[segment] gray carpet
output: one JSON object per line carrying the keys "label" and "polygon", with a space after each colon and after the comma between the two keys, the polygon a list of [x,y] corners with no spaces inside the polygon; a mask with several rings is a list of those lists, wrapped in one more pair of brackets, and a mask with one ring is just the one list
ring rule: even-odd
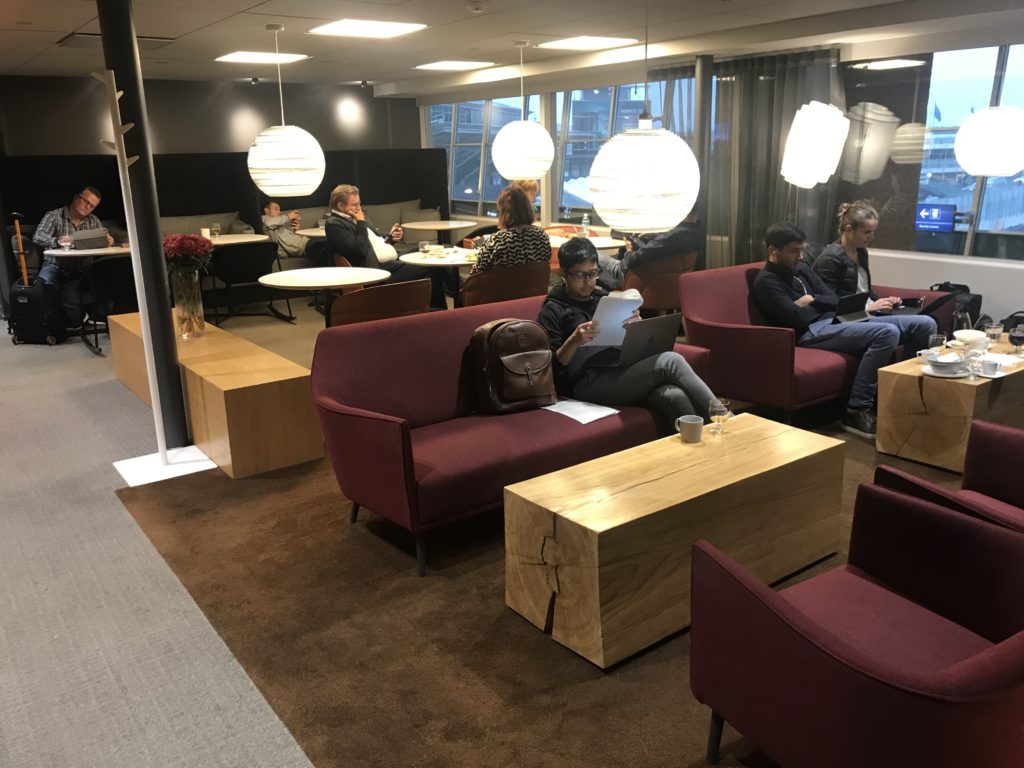
{"label": "gray carpet", "polygon": [[0,767],[9,768],[184,766],[309,766],[307,759],[168,567],[113,494],[123,483],[110,462],[156,451],[150,411],[114,379],[110,359],[95,357],[75,338],[58,347],[15,346],[0,338],[0,465],[3,477],[0,528]]}

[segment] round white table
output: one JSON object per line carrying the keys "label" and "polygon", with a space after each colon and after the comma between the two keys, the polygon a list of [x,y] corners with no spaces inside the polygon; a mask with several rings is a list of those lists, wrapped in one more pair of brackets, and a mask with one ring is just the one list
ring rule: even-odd
{"label": "round white table", "polygon": [[417,231],[449,231],[480,226],[477,222],[472,221],[454,220],[433,220],[429,221],[407,222],[401,223],[402,228]]}
{"label": "round white table", "polygon": [[354,267],[314,267],[276,272],[261,276],[258,281],[264,286],[288,290],[320,290],[324,292],[323,298],[325,327],[330,327],[330,290],[349,286],[372,284],[383,282],[389,279],[390,273],[382,269]]}
{"label": "round white table", "polygon": [[325,228],[305,228],[303,229],[296,230],[296,234],[310,238],[326,238],[326,233]]}
{"label": "round white table", "polygon": [[477,260],[477,251],[473,249],[467,249],[456,247],[442,255],[438,256],[415,252],[402,255],[398,259],[404,263],[431,268],[454,268],[473,265]]}
{"label": "round white table", "polygon": [[74,249],[64,250],[63,248],[47,249],[44,251],[44,255],[58,257],[81,258],[107,256],[121,256],[130,254],[130,248],[126,246],[110,246],[104,248],[82,249]]}
{"label": "round white table", "polygon": [[232,245],[265,242],[270,240],[269,236],[262,234],[226,234],[216,237],[209,238],[214,247],[219,247]]}
{"label": "round white table", "polygon": [[[586,238],[592,243],[599,252],[613,252],[626,245],[626,241],[606,236],[591,236]],[[557,248],[572,238],[556,235],[550,235],[549,238],[552,248]]]}

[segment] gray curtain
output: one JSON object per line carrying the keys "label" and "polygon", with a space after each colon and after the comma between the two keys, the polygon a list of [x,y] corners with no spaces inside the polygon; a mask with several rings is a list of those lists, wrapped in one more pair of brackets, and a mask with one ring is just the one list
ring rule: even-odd
{"label": "gray curtain", "polygon": [[826,244],[831,233],[836,200],[837,177],[808,191],[789,185],[779,174],[784,146],[795,112],[811,99],[832,104],[845,112],[846,104],[838,64],[838,50],[817,50],[773,56],[746,58],[716,63],[716,87],[712,121],[712,158],[709,181],[708,235],[728,244],[732,263],[749,263],[765,259],[763,236],[768,225],[781,220],[793,221],[807,232],[809,242]]}

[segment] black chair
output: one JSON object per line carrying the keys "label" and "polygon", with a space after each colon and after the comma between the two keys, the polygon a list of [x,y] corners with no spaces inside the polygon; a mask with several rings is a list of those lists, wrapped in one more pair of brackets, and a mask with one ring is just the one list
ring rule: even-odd
{"label": "black chair", "polygon": [[[209,272],[212,278],[213,287],[204,293],[204,303],[213,309],[212,322],[219,326],[223,321],[235,316],[250,316],[271,315],[287,322],[294,322],[295,318],[291,310],[288,294],[281,294],[268,287],[259,284],[259,278],[274,271],[275,264],[280,268],[276,244],[271,241],[223,246],[215,249],[212,256]],[[266,302],[266,310],[257,312],[242,310],[238,308]],[[288,310],[287,314],[281,313],[272,302],[283,297]],[[222,316],[218,310],[224,306],[228,312]],[[218,281],[223,287],[217,287]]]}
{"label": "black chair", "polygon": [[82,325],[81,338],[94,354],[102,355],[102,350],[99,345],[99,334],[109,332],[107,318],[111,315],[138,311],[137,294],[131,258],[120,256],[112,256],[97,259],[85,270],[79,285],[84,297],[90,322]]}

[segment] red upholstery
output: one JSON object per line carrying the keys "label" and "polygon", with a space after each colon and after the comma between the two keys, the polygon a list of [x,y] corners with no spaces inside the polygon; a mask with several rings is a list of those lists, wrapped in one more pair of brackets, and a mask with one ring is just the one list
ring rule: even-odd
{"label": "red upholstery", "polygon": [[[915,289],[897,288],[889,286],[873,285],[872,289],[875,294],[881,297],[897,296],[903,299],[911,299],[924,298],[922,309],[926,307],[940,297],[945,295],[945,292]],[[953,314],[955,307],[955,301],[950,301],[936,310],[933,316],[937,322],[938,328],[948,336],[952,333]]]}
{"label": "red upholstery", "polygon": [[[487,417],[473,415],[472,383],[465,357],[472,330],[490,320],[507,317],[535,318],[545,297],[537,297],[325,329],[318,337],[312,368],[312,389],[329,454],[341,491],[350,499],[416,533],[501,505],[503,486],[657,438],[655,418],[643,408],[621,408],[619,415],[583,425],[547,410]],[[708,351],[687,345],[675,346],[699,375],[707,376]]]}
{"label": "red upholstery", "polygon": [[1011,457],[1024,456],[1024,430],[975,419],[972,425],[967,447],[963,484],[961,491],[953,491],[887,465],[876,468],[875,483],[1024,533],[1024,489],[1012,466]]}
{"label": "red upholstery", "polygon": [[786,768],[891,768],[983,765],[989,768],[1018,766],[1024,739],[1024,615],[1024,539],[1022,535],[877,486],[862,486],[857,500],[848,565],[776,593],[705,541],[694,545],[692,576],[691,685],[694,695]]}
{"label": "red upholstery", "polygon": [[790,410],[796,410],[845,395],[851,387],[858,363],[856,358],[841,353],[796,347],[794,330],[764,325],[750,299],[750,286],[762,265],[748,264],[683,274],[679,281],[680,300],[688,342],[704,347],[712,352],[708,383],[712,390],[724,397]]}

